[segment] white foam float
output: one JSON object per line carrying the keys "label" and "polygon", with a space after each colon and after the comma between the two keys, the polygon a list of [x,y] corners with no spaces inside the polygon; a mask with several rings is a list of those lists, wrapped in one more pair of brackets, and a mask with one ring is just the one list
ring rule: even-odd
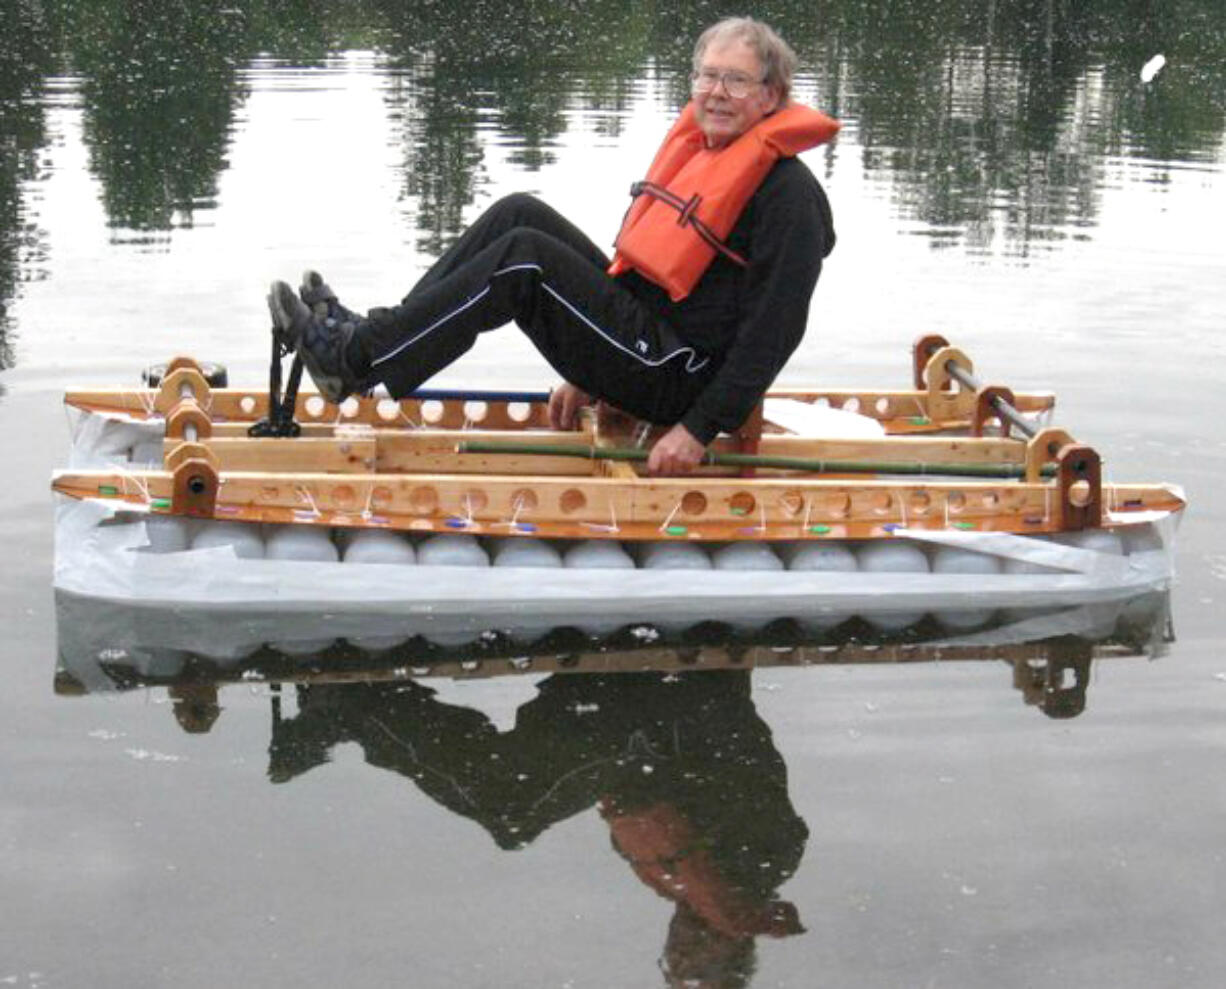
{"label": "white foam float", "polygon": [[767,543],[746,541],[732,543],[718,548],[711,554],[712,566],[718,570],[739,570],[776,571],[784,569],[784,564]]}
{"label": "white foam float", "polygon": [[636,569],[635,561],[620,543],[612,540],[585,540],[575,544],[566,551],[563,558],[566,567],[580,569]]}
{"label": "white foam float", "polygon": [[[790,544],[785,550],[788,569],[792,571],[801,571],[835,573],[851,573],[859,570],[859,562],[855,553],[845,543],[826,542]],[[802,629],[810,633],[824,632],[841,624],[851,616],[831,609],[828,613],[803,615],[798,621]]]}
{"label": "white foam float", "polygon": [[[550,567],[489,566],[489,551],[510,544],[464,533],[412,536],[388,530],[338,530],[336,537],[302,524],[287,527],[321,541],[327,557],[305,560],[266,557],[261,527],[249,523],[185,520],[129,509],[119,511],[107,500],[62,501],[57,509],[55,587],[86,597],[152,603],[271,605],[288,612],[403,605],[406,635],[438,630],[448,643],[470,639],[482,627],[514,628],[546,617],[597,634],[629,622],[668,623],[681,629],[716,616],[721,620],[763,621],[783,617],[836,621],[855,615],[883,627],[904,627],[929,612],[963,610],[970,595],[981,595],[973,604],[1019,609],[1123,599],[1170,586],[1176,515],[1162,515],[1118,532],[1090,532],[1071,539],[1081,547],[1049,539],[1003,533],[918,529],[877,540],[770,543],[767,569],[716,569],[706,544],[674,539],[642,544],[599,541],[549,543]],[[928,554],[941,545],[990,554],[1001,562],[1000,574],[927,573]],[[347,565],[386,553],[392,556],[387,567]],[[409,559],[440,570],[424,581]],[[736,554],[760,554],[763,545],[748,542]],[[268,527],[268,538],[279,545],[278,529]],[[516,538],[519,552],[535,544]],[[338,544],[346,562],[335,562]],[[337,632],[347,638],[361,627]],[[483,567],[480,577],[465,568]]]}
{"label": "white foam float", "polygon": [[[418,560],[412,542],[399,532],[376,529],[343,530],[338,536],[338,541],[341,545],[341,560],[347,564],[371,564],[379,567],[414,566]],[[390,633],[386,634],[362,634],[346,636],[347,640],[356,647],[374,654],[385,652],[403,645],[411,637],[407,634]],[[390,579],[400,579],[394,570],[388,570],[385,576]]]}
{"label": "white foam float", "polygon": [[[1001,562],[996,556],[950,546],[938,546],[933,551],[931,561],[931,572],[938,574],[960,574],[983,575],[999,574],[1003,571]],[[990,624],[997,610],[989,607],[970,609],[942,609],[935,612],[935,617],[949,631],[968,631]]]}
{"label": "white foam float", "polygon": [[279,525],[269,527],[265,541],[265,558],[273,560],[294,560],[308,562],[338,562],[339,553],[327,529],[303,525]]}
{"label": "white foam float", "polygon": [[186,551],[192,543],[192,525],[189,519],[176,516],[151,516],[146,523],[146,533],[150,544],[142,549],[151,553],[172,553]]}
{"label": "white foam float", "polygon": [[502,567],[559,568],[563,566],[562,556],[550,541],[526,538],[506,537],[492,541],[492,565]]}
{"label": "white foam float", "polygon": [[645,569],[690,570],[709,570],[713,568],[712,560],[702,546],[691,542],[670,542],[652,543],[648,542],[638,547],[640,566]]}
{"label": "white foam float", "polygon": [[[929,559],[923,550],[911,543],[896,539],[870,543],[858,548],[857,555],[860,571],[884,574],[907,573],[930,573]],[[920,621],[925,612],[900,610],[876,612],[869,618],[870,624],[882,631],[900,631]]]}
{"label": "white foam float", "polygon": [[[620,542],[609,540],[584,540],[569,547],[563,555],[564,566],[570,569],[589,570],[636,570],[635,561]],[[581,620],[576,620],[576,627],[588,635],[599,637],[610,635],[625,624],[624,618],[605,619],[584,615]]]}
{"label": "white foam float", "polygon": [[192,539],[191,546],[193,550],[221,547],[231,547],[239,559],[263,559],[265,555],[264,541],[258,528],[244,523],[231,521],[209,521],[202,524]]}
{"label": "white foam float", "polygon": [[417,548],[417,561],[421,566],[488,567],[490,562],[488,555],[475,536],[461,533],[441,533],[425,538]]}
{"label": "white foam float", "polygon": [[[323,563],[336,563],[339,559],[339,553],[327,529],[303,525],[281,525],[268,527],[265,543],[265,559]],[[288,640],[281,639],[270,642],[272,647],[289,656],[302,656],[315,654],[328,648],[336,641],[335,637],[324,639],[312,638]]]}
{"label": "white foam float", "polygon": [[417,555],[411,542],[399,533],[394,531],[370,529],[352,531],[344,538],[341,559],[347,563],[359,563],[393,565],[414,565],[417,560]]}

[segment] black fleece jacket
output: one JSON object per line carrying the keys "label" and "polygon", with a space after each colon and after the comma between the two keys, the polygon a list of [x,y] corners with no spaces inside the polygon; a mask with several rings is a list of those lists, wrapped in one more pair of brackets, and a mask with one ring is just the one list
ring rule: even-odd
{"label": "black fleece jacket", "polygon": [[627,286],[672,325],[684,341],[712,358],[712,375],[681,421],[694,437],[706,445],[720,432],[732,432],[744,422],[801,341],[806,327],[810,300],[826,256],[834,249],[835,237],[830,206],[821,185],[809,169],[796,158],[782,158],[773,167],[749,201],[726,241],[729,247],[750,262],[743,268],[718,255],[688,297],[674,304],[664,291],[632,271],[626,274]]}

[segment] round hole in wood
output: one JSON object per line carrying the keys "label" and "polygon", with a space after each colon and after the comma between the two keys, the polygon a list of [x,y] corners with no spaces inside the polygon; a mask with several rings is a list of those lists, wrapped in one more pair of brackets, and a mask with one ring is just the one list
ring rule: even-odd
{"label": "round hole in wood", "polygon": [[325,400],[320,395],[312,395],[307,397],[303,403],[303,407],[305,412],[309,417],[318,419],[323,415],[327,404]]}
{"label": "round hole in wood", "polygon": [[479,423],[485,420],[489,412],[489,406],[485,401],[475,400],[464,401],[463,409],[465,418],[469,422]]}
{"label": "round hole in wood", "polygon": [[583,509],[586,505],[586,497],[582,491],[576,488],[564,490],[559,499],[559,507],[562,513],[566,515],[573,514]]}
{"label": "round hole in wood", "polygon": [[438,492],[433,486],[419,486],[412,489],[409,493],[409,507],[413,513],[421,515],[432,514],[438,509]]}
{"label": "round hole in wood", "polygon": [[987,491],[982,494],[981,499],[981,503],[984,508],[990,511],[994,511],[998,508],[1000,501],[999,493],[994,491]]}
{"label": "round hole in wood", "polygon": [[356,493],[354,488],[349,485],[337,485],[332,491],[332,500],[333,506],[339,509],[347,511],[352,510],[356,504]]}
{"label": "round hole in wood", "polygon": [[443,402],[435,399],[429,399],[421,403],[420,410],[423,421],[429,424],[437,424],[442,421],[445,413],[445,406]]}
{"label": "round hole in wood", "polygon": [[511,402],[507,404],[507,415],[510,420],[517,423],[526,423],[532,415],[532,407],[530,403],[526,402]]}
{"label": "round hole in wood", "polygon": [[510,502],[512,512],[517,515],[535,510],[539,502],[536,492],[527,488],[516,489],[511,495]]}
{"label": "round hole in wood", "polygon": [[485,491],[475,488],[465,490],[461,498],[461,508],[470,516],[482,511],[488,506],[488,497]]}
{"label": "round hole in wood", "polygon": [[870,506],[872,511],[879,515],[885,515],[891,513],[894,509],[894,498],[891,492],[885,491],[872,492],[870,499]]}
{"label": "round hole in wood", "polygon": [[856,396],[852,396],[847,398],[842,407],[846,411],[854,413],[858,413],[861,407],[860,399]]}
{"label": "round hole in wood", "polygon": [[1010,488],[1005,491],[1001,500],[1002,504],[1007,510],[1015,512],[1020,512],[1025,509],[1027,501],[1025,493],[1017,488]]}
{"label": "round hole in wood", "polygon": [[884,418],[889,416],[892,412],[892,403],[889,397],[881,396],[876,399],[874,407],[878,415]]}
{"label": "round hole in wood", "polygon": [[1087,506],[1091,500],[1091,486],[1087,480],[1078,480],[1069,486],[1068,493],[1068,499],[1071,504],[1079,508]]}
{"label": "round hole in wood", "polygon": [[805,503],[804,496],[798,491],[787,491],[781,495],[779,504],[784,514],[790,517],[796,517],[803,511]]}
{"label": "round hole in wood", "polygon": [[239,401],[239,408],[243,413],[248,415],[253,414],[257,406],[257,401],[255,397],[250,395],[243,395]]}
{"label": "round hole in wood", "polygon": [[752,514],[756,507],[756,501],[751,493],[747,491],[740,491],[733,494],[729,500],[729,510],[734,515],[744,517]]}
{"label": "round hole in wood", "polygon": [[908,510],[917,515],[925,515],[931,511],[932,505],[932,500],[928,493],[923,491],[913,491],[908,500]]}
{"label": "round hole in wood", "polygon": [[397,420],[400,414],[400,404],[396,400],[389,398],[382,398],[376,403],[375,410],[379,419],[385,422],[393,422]]}
{"label": "round hole in wood", "polygon": [[947,492],[946,499],[946,507],[950,513],[955,514],[962,512],[965,508],[965,497],[962,492],[956,491]]}
{"label": "round hole in wood", "polygon": [[383,510],[387,508],[392,504],[393,498],[393,491],[388,487],[381,485],[373,488],[370,493],[369,499],[370,507],[376,510]]}
{"label": "round hole in wood", "polygon": [[822,498],[822,506],[825,514],[832,518],[846,518],[850,515],[851,503],[850,496],[845,492],[837,491],[826,494]]}
{"label": "round hole in wood", "polygon": [[693,490],[685,493],[681,500],[681,510],[683,514],[693,517],[702,515],[707,510],[708,504],[707,497],[700,491]]}
{"label": "round hole in wood", "polygon": [[339,405],[339,412],[341,417],[349,419],[355,418],[359,414],[360,408],[360,403],[356,396],[349,396]]}
{"label": "round hole in wood", "polygon": [[280,487],[272,485],[266,485],[261,488],[259,492],[259,500],[268,503],[275,503],[278,499],[280,495]]}

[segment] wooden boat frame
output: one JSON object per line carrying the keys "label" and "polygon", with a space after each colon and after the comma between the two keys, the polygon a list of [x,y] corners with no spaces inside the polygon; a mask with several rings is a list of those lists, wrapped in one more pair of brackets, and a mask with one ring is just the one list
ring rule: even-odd
{"label": "wooden boat frame", "polygon": [[[85,412],[145,422],[164,421],[163,468],[59,471],[52,488],[72,498],[113,500],[136,510],[213,519],[506,536],[634,540],[809,540],[883,537],[905,528],[1047,533],[1120,525],[1142,513],[1179,511],[1184,504],[1178,492],[1164,485],[1103,484],[1099,454],[1061,428],[1036,426],[1026,416],[1050,415],[1055,397],[978,383],[969,357],[940,337],[928,336],[914,345],[912,390],[775,390],[768,396],[856,411],[881,421],[886,435],[871,439],[825,439],[785,434],[763,423],[761,409],[738,435],[717,439],[711,449],[736,463],[712,463],[685,477],[646,477],[620,456],[649,444],[654,431],[606,409],[586,415],[576,433],[547,430],[547,396],[498,393],[434,394],[405,399],[353,398],[336,407],[314,394],[293,395],[295,437],[250,435],[277,402],[277,392],[211,388],[196,362],[182,357],[170,362],[158,388],[68,391],[65,404]],[[528,437],[531,447],[507,443]]]}

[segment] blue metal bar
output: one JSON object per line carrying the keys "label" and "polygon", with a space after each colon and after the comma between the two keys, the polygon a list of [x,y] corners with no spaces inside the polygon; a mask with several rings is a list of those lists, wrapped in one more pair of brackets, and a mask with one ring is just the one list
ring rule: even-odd
{"label": "blue metal bar", "polygon": [[408,397],[423,401],[431,400],[438,401],[469,401],[547,403],[551,394],[547,391],[543,392],[483,390],[418,389]]}

